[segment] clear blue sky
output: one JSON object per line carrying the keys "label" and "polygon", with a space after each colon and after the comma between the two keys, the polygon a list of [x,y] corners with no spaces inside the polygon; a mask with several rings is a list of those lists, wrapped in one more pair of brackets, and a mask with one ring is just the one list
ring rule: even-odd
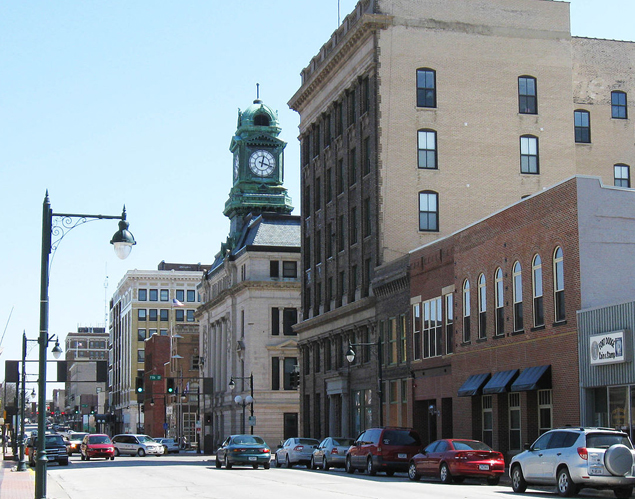
{"label": "clear blue sky", "polygon": [[[231,185],[232,159],[228,149],[236,124],[238,107],[244,109],[255,99],[255,83],[260,83],[261,99],[279,112],[283,140],[287,141],[285,182],[299,215],[299,147],[297,141],[299,117],[286,104],[301,84],[299,74],[338,25],[338,0],[314,2],[299,0],[242,1],[192,0],[177,2],[162,0],[26,1],[0,0],[0,205],[3,213],[0,278],[0,335],[5,332],[0,359],[0,381],[4,378],[4,359],[20,359],[22,331],[32,340],[38,337],[42,200],[48,188],[54,212],[119,215],[125,202],[131,231],[139,243],[126,261],[118,261],[108,241],[117,228],[116,221],[96,221],[68,232],[54,258],[50,280],[50,332],[64,337],[79,326],[104,325],[107,301],[128,269],[155,269],[159,262],[210,263],[228,234],[229,224],[222,212]],[[634,40],[635,0],[571,0],[572,33],[577,36]],[[354,8],[355,0],[340,0],[342,18]],[[37,359],[37,350],[32,342],[28,359]]]}

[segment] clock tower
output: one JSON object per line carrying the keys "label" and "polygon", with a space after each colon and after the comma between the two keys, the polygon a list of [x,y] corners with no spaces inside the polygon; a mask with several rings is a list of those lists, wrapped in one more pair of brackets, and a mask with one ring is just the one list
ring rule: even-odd
{"label": "clock tower", "polygon": [[246,215],[257,215],[264,212],[286,214],[290,214],[293,209],[287,190],[283,185],[284,174],[284,149],[287,143],[277,138],[281,132],[277,113],[257,98],[245,111],[238,111],[237,129],[231,141],[230,150],[233,154],[233,184],[223,213],[231,220],[230,240],[235,240],[243,228]]}

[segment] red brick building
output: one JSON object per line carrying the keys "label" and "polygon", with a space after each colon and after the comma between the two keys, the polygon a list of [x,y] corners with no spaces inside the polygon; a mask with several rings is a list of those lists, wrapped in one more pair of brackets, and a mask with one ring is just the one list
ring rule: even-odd
{"label": "red brick building", "polygon": [[635,193],[630,190],[602,186],[598,178],[575,177],[517,203],[445,238],[410,252],[410,263],[413,400],[413,426],[422,433],[424,441],[444,437],[468,437],[484,440],[510,457],[547,429],[568,424],[580,425],[580,398],[576,312],[581,309],[623,301],[635,291],[635,273],[631,254],[635,221]]}

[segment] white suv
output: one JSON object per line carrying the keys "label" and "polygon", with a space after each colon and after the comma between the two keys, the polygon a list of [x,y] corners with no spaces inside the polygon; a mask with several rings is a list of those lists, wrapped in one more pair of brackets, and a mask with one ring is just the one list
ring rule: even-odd
{"label": "white suv", "polygon": [[634,464],[635,452],[629,436],[625,433],[618,430],[607,428],[567,428],[549,430],[542,435],[525,451],[513,457],[509,468],[514,492],[523,494],[528,484],[539,485],[556,485],[559,495],[567,497],[576,494],[583,488],[612,489],[617,498],[628,498],[632,493],[635,482]]}
{"label": "white suv", "polygon": [[115,448],[115,455],[119,456],[122,454],[136,455],[142,457],[146,455],[146,454],[160,456],[164,454],[164,446],[147,435],[133,434],[121,434],[113,437],[112,442]]}

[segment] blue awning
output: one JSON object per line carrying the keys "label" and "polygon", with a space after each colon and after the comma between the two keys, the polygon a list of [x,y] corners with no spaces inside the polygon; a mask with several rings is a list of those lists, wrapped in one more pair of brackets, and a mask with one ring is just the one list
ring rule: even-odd
{"label": "blue awning", "polygon": [[482,393],[484,394],[496,394],[510,391],[510,387],[512,383],[517,377],[519,372],[518,368],[513,370],[496,372],[483,388]]}
{"label": "blue awning", "polygon": [[551,378],[551,365],[545,365],[543,366],[536,366],[525,369],[511,386],[511,391],[528,391],[542,389],[548,389],[552,387]]}
{"label": "blue awning", "polygon": [[458,389],[458,396],[462,397],[469,396],[473,396],[479,394],[482,387],[489,379],[492,375],[489,373],[483,373],[469,376],[462,386]]}

